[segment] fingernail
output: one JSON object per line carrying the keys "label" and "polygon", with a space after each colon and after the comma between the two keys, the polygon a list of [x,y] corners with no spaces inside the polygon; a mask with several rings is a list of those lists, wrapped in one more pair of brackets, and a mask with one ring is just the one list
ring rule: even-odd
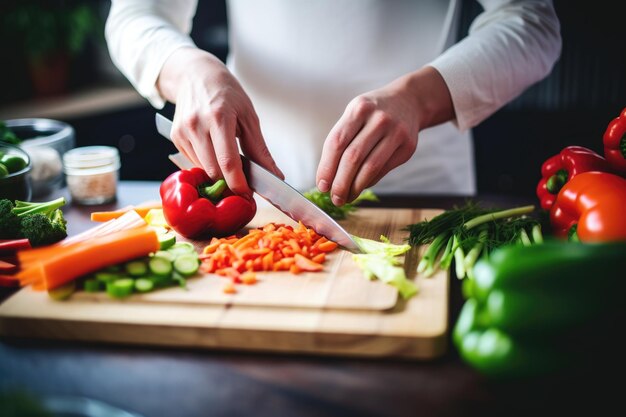
{"label": "fingernail", "polygon": [[329,186],[328,182],[324,180],[320,180],[318,183],[318,188],[321,192],[325,192],[329,191]]}
{"label": "fingernail", "polygon": [[335,206],[340,206],[344,204],[344,200],[339,196],[337,195],[333,195],[332,198],[333,204],[337,205]]}

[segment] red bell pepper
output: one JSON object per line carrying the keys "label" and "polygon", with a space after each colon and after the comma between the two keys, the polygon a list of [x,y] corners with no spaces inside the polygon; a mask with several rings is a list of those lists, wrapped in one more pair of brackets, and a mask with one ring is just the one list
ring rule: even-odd
{"label": "red bell pepper", "polygon": [[544,162],[541,169],[542,174],[542,178],[539,182],[536,191],[537,195],[540,199],[541,207],[549,211],[554,203],[559,190],[569,181],[580,173],[592,171],[612,172],[611,168],[606,160],[595,152],[587,148],[579,146],[570,146],[565,148],[558,154],[553,156]]}
{"label": "red bell pepper", "polygon": [[205,171],[199,168],[192,168],[188,170],[182,170],[174,173],[167,177],[161,185],[160,190],[164,215],[168,225],[181,235],[188,238],[205,238],[213,236],[226,236],[234,233],[251,221],[256,212],[256,204],[254,200],[233,194],[227,187],[224,180],[220,180],[212,184]]}
{"label": "red bell pepper", "polygon": [[612,167],[615,172],[626,176],[626,107],[618,117],[612,120],[609,124],[603,136],[604,151],[604,155],[606,159]]}
{"label": "red bell pepper", "polygon": [[626,179],[613,174],[600,172],[589,172],[580,174],[568,182],[560,191],[550,213],[550,220],[556,235],[562,237],[569,236],[571,240],[579,240],[585,242],[601,242],[621,240],[626,240],[626,217],[624,213],[626,206]]}

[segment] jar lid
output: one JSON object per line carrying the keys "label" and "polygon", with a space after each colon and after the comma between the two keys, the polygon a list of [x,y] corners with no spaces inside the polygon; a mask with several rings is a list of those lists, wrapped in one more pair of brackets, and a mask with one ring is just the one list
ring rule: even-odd
{"label": "jar lid", "polygon": [[115,169],[120,169],[120,159],[118,150],[114,147],[104,146],[88,146],[84,147],[80,147],[67,151],[63,156],[63,162],[66,169],[74,170],[112,167]]}

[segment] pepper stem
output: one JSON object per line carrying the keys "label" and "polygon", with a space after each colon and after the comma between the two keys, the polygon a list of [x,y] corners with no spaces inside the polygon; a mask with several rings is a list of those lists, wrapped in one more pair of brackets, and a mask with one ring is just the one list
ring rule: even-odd
{"label": "pepper stem", "polygon": [[568,177],[568,173],[565,169],[561,169],[555,174],[550,177],[549,178],[546,183],[546,188],[550,194],[557,194],[567,181]]}
{"label": "pepper stem", "polygon": [[227,187],[227,185],[224,179],[220,179],[212,184],[205,183],[198,186],[198,191],[200,195],[213,201],[219,200],[222,194]]}
{"label": "pepper stem", "polygon": [[623,157],[626,159],[626,134],[624,134],[621,139],[620,142],[620,151]]}

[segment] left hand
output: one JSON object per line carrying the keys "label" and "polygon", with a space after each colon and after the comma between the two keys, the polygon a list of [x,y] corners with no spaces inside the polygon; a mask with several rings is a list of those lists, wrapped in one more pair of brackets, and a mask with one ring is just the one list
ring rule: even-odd
{"label": "left hand", "polygon": [[344,113],[326,138],[318,168],[316,182],[320,191],[325,192],[330,191],[333,203],[339,206],[355,199],[364,189],[374,185],[391,170],[408,161],[415,151],[418,139],[418,132],[422,129],[453,119],[455,115],[449,90],[440,74],[432,67],[428,66],[397,79],[383,87],[358,96],[349,103]]}
{"label": "left hand", "polygon": [[326,138],[318,168],[316,182],[321,192],[331,191],[332,202],[338,206],[353,200],[366,188],[375,184],[391,170],[407,161],[414,153],[417,145],[419,126],[419,121],[416,115],[415,99],[410,97],[406,89],[393,84],[358,96],[349,103],[344,113]]}

